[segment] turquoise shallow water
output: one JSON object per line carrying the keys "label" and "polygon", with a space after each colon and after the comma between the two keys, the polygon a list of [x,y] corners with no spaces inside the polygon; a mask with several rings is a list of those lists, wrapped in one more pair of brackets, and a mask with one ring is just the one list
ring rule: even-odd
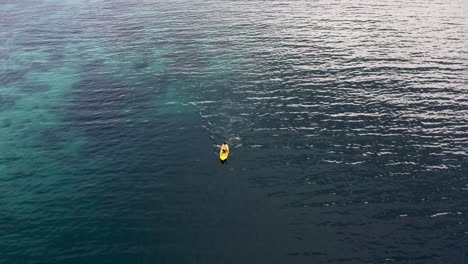
{"label": "turquoise shallow water", "polygon": [[[92,0],[40,1],[0,2],[0,256],[0,263],[465,263],[468,256],[467,228],[468,160],[468,5],[463,1],[297,1],[114,1]],[[220,142],[229,141],[232,153],[228,163],[222,166],[216,157]]]}

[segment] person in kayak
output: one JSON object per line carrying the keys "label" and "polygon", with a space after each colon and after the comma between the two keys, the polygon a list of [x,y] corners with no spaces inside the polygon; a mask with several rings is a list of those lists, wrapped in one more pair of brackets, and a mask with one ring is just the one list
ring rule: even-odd
{"label": "person in kayak", "polygon": [[225,153],[229,151],[229,148],[226,142],[224,142],[221,147],[222,154],[223,153]]}

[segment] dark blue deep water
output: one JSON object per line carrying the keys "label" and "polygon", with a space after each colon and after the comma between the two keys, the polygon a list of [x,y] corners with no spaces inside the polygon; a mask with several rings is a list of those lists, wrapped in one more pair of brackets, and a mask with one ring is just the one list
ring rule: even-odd
{"label": "dark blue deep water", "polygon": [[[98,0],[0,0],[0,263],[202,263],[421,263],[468,264],[468,5],[466,0],[415,1],[353,0],[280,1]],[[229,163],[221,165],[216,154],[223,140],[232,146]]]}

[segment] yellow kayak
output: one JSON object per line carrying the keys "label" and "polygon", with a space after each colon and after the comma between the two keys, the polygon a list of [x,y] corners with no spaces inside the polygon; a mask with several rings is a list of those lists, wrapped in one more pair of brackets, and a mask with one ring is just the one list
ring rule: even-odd
{"label": "yellow kayak", "polygon": [[224,161],[228,159],[229,153],[229,147],[226,143],[227,147],[227,151],[225,152],[222,151],[222,147],[220,150],[219,156],[221,161]]}

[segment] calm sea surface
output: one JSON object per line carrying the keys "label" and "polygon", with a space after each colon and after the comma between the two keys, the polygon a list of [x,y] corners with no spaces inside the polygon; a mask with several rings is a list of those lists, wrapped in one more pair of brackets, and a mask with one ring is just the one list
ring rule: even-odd
{"label": "calm sea surface", "polygon": [[[466,0],[415,1],[353,0],[282,1],[96,0],[0,0],[0,263],[234,263],[435,263],[468,264],[468,4]],[[216,154],[223,140],[232,146],[229,163],[221,165]]]}

